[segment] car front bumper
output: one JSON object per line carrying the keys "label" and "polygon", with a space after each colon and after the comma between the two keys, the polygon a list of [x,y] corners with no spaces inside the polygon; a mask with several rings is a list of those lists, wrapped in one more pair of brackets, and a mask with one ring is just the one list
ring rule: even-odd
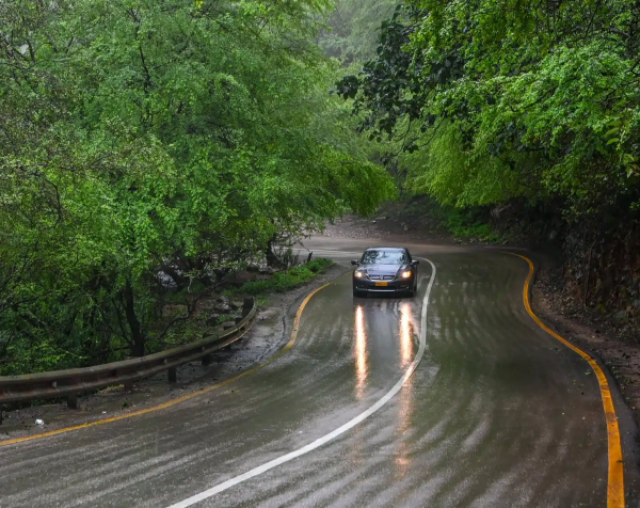
{"label": "car front bumper", "polygon": [[366,279],[353,278],[353,286],[354,290],[364,293],[366,292],[377,293],[387,293],[408,292],[413,288],[414,284],[413,278],[400,280],[384,281],[374,281]]}

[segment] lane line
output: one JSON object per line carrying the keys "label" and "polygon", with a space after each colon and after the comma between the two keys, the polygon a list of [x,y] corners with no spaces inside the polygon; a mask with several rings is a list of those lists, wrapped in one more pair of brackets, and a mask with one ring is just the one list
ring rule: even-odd
{"label": "lane line", "polygon": [[607,378],[599,364],[588,354],[549,328],[532,310],[529,297],[530,287],[534,274],[535,268],[534,263],[527,257],[519,254],[509,253],[526,261],[529,266],[529,273],[523,289],[523,299],[526,310],[539,327],[571,349],[587,361],[596,375],[598,381],[606,419],[608,439],[608,473],[607,508],[625,508],[624,469],[620,432],[615,408]]}
{"label": "lane line", "polygon": [[380,399],[372,406],[362,413],[336,429],[301,448],[270,461],[243,474],[239,475],[211,488],[172,505],[168,508],[186,508],[210,498],[247,480],[260,475],[285,463],[291,461],[316,449],[333,440],[359,424],[387,404],[400,390],[404,384],[414,372],[422,359],[426,348],[427,318],[427,313],[430,295],[436,275],[436,267],[430,260],[423,258],[432,266],[432,273],[423,302],[421,316],[420,336],[419,349],[413,361],[399,381]]}
{"label": "lane line", "polygon": [[[290,339],[283,349],[271,357],[266,361],[255,366],[231,378],[200,390],[155,406],[126,414],[68,427],[29,436],[0,441],[0,447],[41,439],[65,433],[115,422],[135,417],[165,409],[207,393],[236,381],[241,378],[258,371],[286,353],[294,346],[297,340],[300,321],[304,309],[313,296],[323,289],[333,284],[331,283],[324,285],[308,294],[301,304],[296,313]],[[239,337],[243,337],[251,328],[253,324]]]}

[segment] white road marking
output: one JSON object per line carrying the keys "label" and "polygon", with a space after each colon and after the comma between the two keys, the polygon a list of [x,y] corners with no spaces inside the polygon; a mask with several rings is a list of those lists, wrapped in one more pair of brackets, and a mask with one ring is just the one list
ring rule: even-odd
{"label": "white road marking", "polygon": [[432,266],[432,273],[423,301],[421,317],[419,349],[413,361],[399,381],[377,402],[367,410],[333,431],[303,447],[264,464],[209,489],[170,506],[169,508],[186,508],[212,497],[247,480],[260,475],[276,467],[308,453],[335,439],[357,425],[376,412],[389,402],[400,390],[409,377],[414,373],[424,354],[426,347],[427,321],[427,314],[430,294],[435,280],[436,272],[436,267],[430,260],[423,258]]}

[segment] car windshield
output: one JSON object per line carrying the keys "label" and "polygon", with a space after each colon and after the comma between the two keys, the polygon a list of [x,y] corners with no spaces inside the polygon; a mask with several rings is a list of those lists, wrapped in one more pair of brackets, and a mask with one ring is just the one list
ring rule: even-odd
{"label": "car windshield", "polygon": [[380,250],[372,250],[364,252],[361,263],[365,265],[401,265],[407,263],[407,258],[404,252],[395,250],[394,251]]}

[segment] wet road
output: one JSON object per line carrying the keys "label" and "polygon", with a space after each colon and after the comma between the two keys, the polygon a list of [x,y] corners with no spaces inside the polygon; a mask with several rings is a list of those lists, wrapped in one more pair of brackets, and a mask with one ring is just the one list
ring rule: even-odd
{"label": "wet road", "polygon": [[[528,267],[520,259],[506,254],[425,248],[413,248],[413,255],[425,255],[436,265],[436,276],[428,261],[421,261],[421,284],[416,298],[352,298],[349,273],[315,295],[305,309],[296,346],[264,368],[219,389],[161,411],[97,427],[0,448],[0,508],[107,507],[349,507],[606,507],[607,473],[607,433],[598,386],[586,363],[536,326],[523,308],[521,294]],[[327,239],[311,241],[314,247],[332,245]],[[354,256],[332,253],[341,264]],[[430,288],[428,314],[423,318],[424,304]],[[320,439],[323,446],[303,448]],[[628,498],[626,506],[636,506],[637,500]],[[250,478],[240,477],[251,470],[257,474]],[[346,425],[338,435],[330,434]]]}

